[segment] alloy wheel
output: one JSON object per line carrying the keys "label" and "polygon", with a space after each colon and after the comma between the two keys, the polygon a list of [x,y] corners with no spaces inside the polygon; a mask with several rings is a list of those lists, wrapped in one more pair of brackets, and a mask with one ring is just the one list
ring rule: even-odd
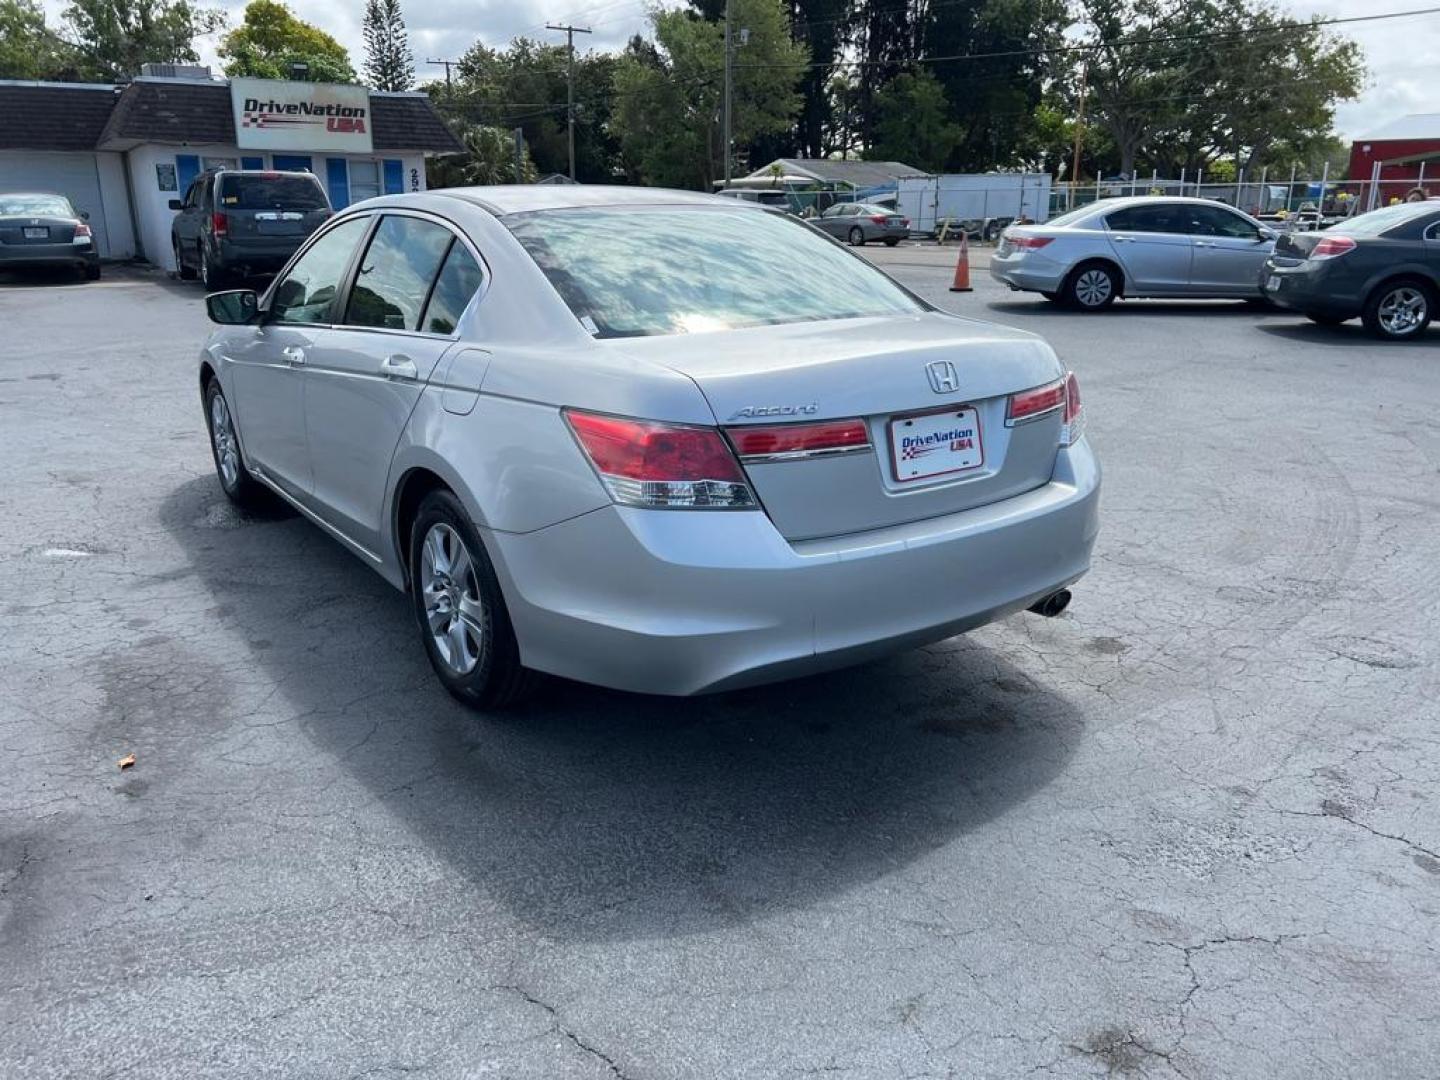
{"label": "alloy wheel", "polygon": [[1427,311],[1426,296],[1417,288],[1407,285],[1393,289],[1383,297],[1378,307],[1378,320],[1384,332],[1396,337],[1409,335],[1423,325]]}
{"label": "alloy wheel", "polygon": [[1099,307],[1109,299],[1113,290],[1113,284],[1110,276],[1106,271],[1096,268],[1082,272],[1075,282],[1074,293],[1081,305],[1088,308]]}
{"label": "alloy wheel", "polygon": [[234,489],[239,479],[240,461],[233,423],[224,396],[217,392],[211,400],[210,413],[212,439],[222,481],[227,489]]}
{"label": "alloy wheel", "polygon": [[425,535],[420,560],[420,586],[426,622],[437,654],[452,674],[464,676],[475,670],[483,649],[485,637],[485,611],[473,560],[457,531],[443,522],[436,522]]}

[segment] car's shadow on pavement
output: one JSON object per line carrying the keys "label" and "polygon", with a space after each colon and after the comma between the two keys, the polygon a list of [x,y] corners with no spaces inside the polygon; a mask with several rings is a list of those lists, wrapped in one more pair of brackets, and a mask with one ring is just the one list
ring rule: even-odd
{"label": "car's shadow on pavement", "polygon": [[1386,348],[1433,347],[1440,342],[1440,337],[1434,327],[1412,339],[1396,341],[1383,341],[1369,334],[1357,320],[1334,326],[1323,326],[1303,319],[1299,322],[1267,323],[1258,326],[1263,332],[1298,342],[1325,347],[1352,349],[1365,346]]}
{"label": "car's shadow on pavement", "polygon": [[1081,311],[1037,296],[1032,299],[991,300],[985,306],[995,312],[1047,316],[1080,316],[1094,318],[1134,316],[1138,314],[1230,316],[1267,316],[1279,314],[1276,310],[1238,300],[1120,300],[1098,311]]}
{"label": "car's shadow on pavement", "polygon": [[[209,648],[239,649],[246,688],[222,708],[220,737],[249,725],[303,745],[273,749],[302,761],[306,800],[319,772],[354,779],[429,850],[534,932],[557,939],[641,939],[697,933],[805,908],[898,871],[1024,801],[1062,771],[1084,734],[1084,719],[1071,703],[994,651],[964,639],[858,668],[758,689],[686,700],[636,696],[553,680],[513,714],[477,715],[454,703],[436,683],[418,640],[408,600],[300,517],[233,513],[210,476],[183,483],[166,498],[160,514],[219,613]],[[295,783],[277,775],[271,802],[284,807]]]}
{"label": "car's shadow on pavement", "polygon": [[0,269],[0,288],[36,288],[66,286],[74,286],[78,287],[88,284],[83,274],[71,268],[54,268],[46,267],[33,269]]}

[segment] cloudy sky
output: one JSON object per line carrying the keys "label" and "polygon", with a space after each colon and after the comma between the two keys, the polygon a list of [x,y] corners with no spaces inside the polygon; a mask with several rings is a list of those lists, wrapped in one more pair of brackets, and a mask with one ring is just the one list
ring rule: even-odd
{"label": "cloudy sky", "polygon": [[[652,0],[427,0],[402,0],[421,78],[440,77],[444,69],[424,65],[426,58],[455,58],[477,39],[500,46],[518,34],[563,40],[563,35],[546,33],[546,22],[591,26],[593,35],[576,40],[600,49],[620,48],[631,34],[647,29],[645,12]],[[1360,137],[1405,113],[1435,112],[1435,57],[1440,56],[1440,13],[1336,27],[1359,42],[1365,50],[1370,74],[1362,97],[1339,107],[1336,124],[1346,138]],[[360,28],[363,0],[289,0],[293,11],[326,30],[350,49],[357,65],[364,56]],[[1346,18],[1427,7],[1425,0],[1280,0],[1281,6],[1302,17]],[[245,0],[221,0],[233,24],[238,23]],[[45,0],[46,6],[56,20],[66,0]],[[206,61],[215,63],[213,41],[201,48]]]}

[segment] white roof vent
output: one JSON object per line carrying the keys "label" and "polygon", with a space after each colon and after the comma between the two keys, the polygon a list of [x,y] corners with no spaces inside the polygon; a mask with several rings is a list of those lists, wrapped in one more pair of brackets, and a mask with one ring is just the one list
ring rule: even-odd
{"label": "white roof vent", "polygon": [[141,77],[180,79],[186,79],[200,81],[211,81],[212,75],[209,66],[171,63],[144,63],[141,68]]}

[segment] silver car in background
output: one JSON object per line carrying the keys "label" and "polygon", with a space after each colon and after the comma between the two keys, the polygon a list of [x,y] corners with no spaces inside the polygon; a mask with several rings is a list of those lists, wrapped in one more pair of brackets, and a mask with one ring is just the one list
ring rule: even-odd
{"label": "silver car in background", "polygon": [[1042,225],[1012,226],[1006,230],[989,263],[992,277],[1014,290],[1040,292],[1045,298],[1083,310],[1102,310],[1119,297],[1230,298],[1262,301],[1259,276],[1273,248],[1277,232],[1225,204],[1193,198],[1136,197],[1105,200],[1073,210]]}
{"label": "silver car in background", "polygon": [[909,220],[891,208],[869,203],[838,203],[824,210],[819,217],[810,219],[811,223],[822,231],[853,246],[860,246],[879,239],[892,248],[909,236]]}
{"label": "silver car in background", "polygon": [[1085,438],[1077,382],[1039,337],[937,311],[854,254],[786,214],[703,195],[627,188],[525,186],[447,190],[374,199],[346,209],[320,229],[262,296],[243,289],[206,298],[217,329],[200,356],[199,383],[221,486],[239,504],[273,491],[411,597],[422,640],[439,679],[461,701],[488,708],[515,698],[536,670],[628,690],[684,695],[788,677],[940,639],[1029,607],[1056,615],[1087,568],[1098,525],[1099,466]]}

